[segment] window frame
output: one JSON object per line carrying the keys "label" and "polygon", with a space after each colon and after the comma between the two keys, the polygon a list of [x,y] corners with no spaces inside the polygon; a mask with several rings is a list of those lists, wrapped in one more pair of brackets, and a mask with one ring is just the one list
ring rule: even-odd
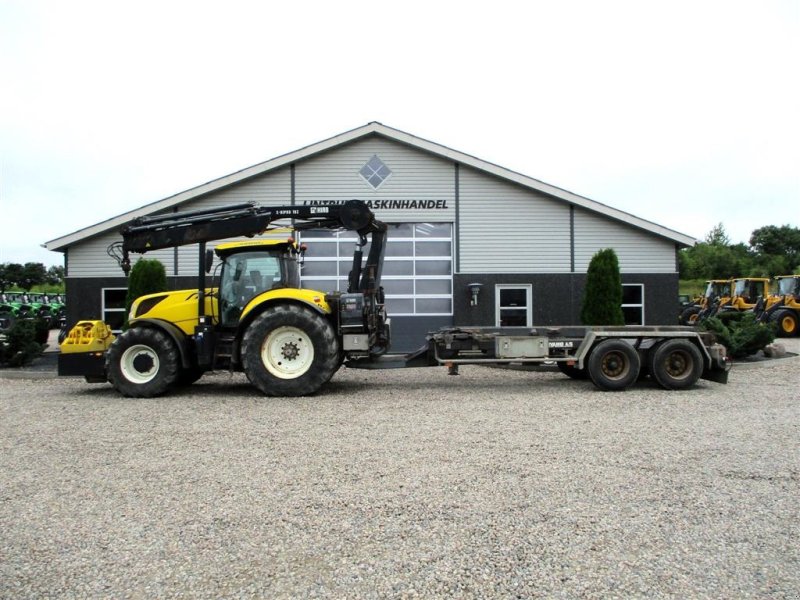
{"label": "window frame", "polygon": [[500,302],[501,300],[501,290],[513,289],[524,290],[526,294],[526,323],[525,327],[532,328],[532,284],[495,284],[495,327],[512,327],[501,325],[501,313],[503,308],[513,308],[511,307],[502,307]]}
{"label": "window frame", "polygon": [[[641,316],[641,326],[646,324],[645,318],[646,314],[645,307],[645,284],[641,283],[623,283],[621,287],[639,287],[641,290],[641,302],[638,304],[624,303],[620,304],[624,314],[624,308],[639,308]],[[627,319],[625,325],[628,325]]]}
{"label": "window frame", "polygon": [[[124,291],[127,295],[128,288],[124,287],[103,287],[101,290],[101,317],[103,321],[107,323],[106,314],[109,313],[123,313],[123,323],[124,321],[125,307],[123,302],[123,308],[106,308],[106,291]],[[123,330],[119,329],[112,329],[113,334],[118,334]]]}

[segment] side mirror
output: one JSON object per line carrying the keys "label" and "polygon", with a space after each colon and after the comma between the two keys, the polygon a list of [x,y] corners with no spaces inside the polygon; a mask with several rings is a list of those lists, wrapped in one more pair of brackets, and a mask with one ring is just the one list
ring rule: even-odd
{"label": "side mirror", "polygon": [[210,273],[213,265],[214,251],[209,249],[210,250],[206,250],[204,263],[205,271],[206,273]]}

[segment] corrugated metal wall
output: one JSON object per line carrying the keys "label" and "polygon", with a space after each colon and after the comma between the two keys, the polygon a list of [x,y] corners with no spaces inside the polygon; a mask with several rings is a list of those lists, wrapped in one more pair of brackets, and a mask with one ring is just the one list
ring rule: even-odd
{"label": "corrugated metal wall", "polygon": [[[243,183],[225,188],[194,201],[180,206],[179,210],[191,210],[216,207],[249,201],[254,201],[267,205],[289,205],[291,200],[290,169],[286,167],[277,171],[256,177]],[[121,241],[121,236],[116,232],[110,232],[90,239],[70,247],[68,255],[68,269],[69,277],[118,277],[121,271],[115,261],[107,255],[106,249],[113,241]],[[168,276],[180,275],[185,276],[193,276],[197,274],[199,253],[196,245],[182,247],[178,249],[178,273],[174,272],[174,249],[166,249],[146,253],[145,258],[160,260],[165,267]],[[225,240],[207,244],[210,249]],[[136,260],[140,255],[133,255],[132,261]]]}
{"label": "corrugated metal wall", "polygon": [[[110,232],[90,239],[70,247],[68,255],[68,274],[69,278],[88,277],[117,277],[122,275],[122,271],[116,261],[107,254],[107,247],[115,241],[121,241],[121,236],[116,232]],[[162,262],[169,277],[175,275],[173,267],[173,249],[165,249],[151,252],[145,256],[149,259],[157,259]],[[135,262],[139,255],[133,255],[130,261]]]}
{"label": "corrugated metal wall", "polygon": [[585,273],[593,255],[599,250],[606,248],[613,248],[618,256],[621,273],[674,273],[676,269],[675,248],[674,242],[657,237],[619,222],[610,220],[599,215],[576,207],[575,212],[575,272]]}
{"label": "corrugated metal wall", "polygon": [[567,204],[469,168],[460,168],[459,226],[460,273],[543,273],[570,272],[570,210]]}
{"label": "corrugated metal wall", "polygon": [[[296,203],[358,199],[372,201],[379,219],[396,223],[423,222],[456,222],[456,168],[452,162],[381,137],[369,137],[297,163],[294,169]],[[571,266],[570,208],[567,203],[505,181],[463,165],[459,170],[459,200],[456,242],[461,273],[569,273]],[[613,247],[619,255],[622,272],[674,273],[676,268],[674,243],[580,208],[574,208],[574,259],[576,273],[585,272],[592,255],[601,248]],[[205,208],[252,200],[267,205],[287,205],[291,203],[292,169],[287,165],[275,171],[226,188],[180,206],[182,210]],[[121,272],[114,260],[107,256],[106,247],[120,236],[114,232],[95,237],[70,247],[68,255],[70,277],[116,277]],[[360,169],[376,154],[393,173],[376,191],[359,176]],[[192,276],[197,272],[198,253],[195,246],[178,248],[179,275]],[[395,201],[435,201],[437,207],[423,210],[381,208],[378,202]],[[167,249],[146,254],[162,261],[170,277],[174,275],[174,250]]]}

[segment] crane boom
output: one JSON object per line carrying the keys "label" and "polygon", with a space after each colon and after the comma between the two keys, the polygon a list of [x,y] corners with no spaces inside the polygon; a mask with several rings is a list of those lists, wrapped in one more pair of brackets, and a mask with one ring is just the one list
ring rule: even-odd
{"label": "crane boom", "polygon": [[362,272],[360,247],[354,260],[354,272],[349,285],[352,291],[375,291],[379,286],[387,227],[380,221],[362,200],[350,200],[343,204],[306,206],[262,206],[252,202],[230,205],[222,207],[140,217],[121,230],[123,239],[121,247],[122,253],[121,266],[126,275],[130,269],[129,253],[143,253],[154,250],[243,236],[250,237],[263,233],[273,222],[284,219],[293,219],[293,229],[327,228],[331,229],[342,228],[355,231],[359,234],[362,248],[366,243],[366,234],[372,234],[372,242],[366,266]]}

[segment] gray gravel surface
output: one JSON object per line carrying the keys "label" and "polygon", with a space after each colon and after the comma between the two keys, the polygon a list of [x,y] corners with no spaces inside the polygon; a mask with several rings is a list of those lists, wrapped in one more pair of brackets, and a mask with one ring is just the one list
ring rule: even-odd
{"label": "gray gravel surface", "polygon": [[454,378],[443,369],[367,372],[342,369],[320,396],[301,399],[261,398],[240,375],[214,374],[181,393],[163,399],[123,400],[107,386],[88,385],[77,379],[0,379],[0,596],[5,598],[296,597],[344,597],[793,598],[800,596],[800,358],[735,367],[728,386],[703,381],[688,392],[665,392],[647,383],[627,393],[603,393],[553,372],[523,372],[469,366]]}

